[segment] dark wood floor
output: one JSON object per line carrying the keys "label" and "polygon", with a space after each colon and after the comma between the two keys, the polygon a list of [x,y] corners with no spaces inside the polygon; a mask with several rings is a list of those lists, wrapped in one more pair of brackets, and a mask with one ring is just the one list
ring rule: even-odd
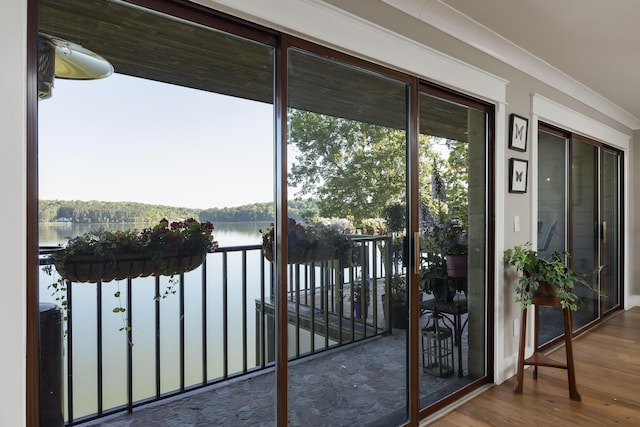
{"label": "dark wood floor", "polygon": [[[537,381],[532,378],[533,368],[526,369],[524,379],[524,391],[522,395],[513,394],[514,377],[499,386],[493,387],[429,425],[444,427],[452,426],[555,426],[640,426],[640,307],[617,314],[598,327],[573,340],[576,369],[577,387],[583,402],[570,401],[568,394],[566,370],[540,367]],[[550,355],[557,361],[565,362],[564,346]]]}

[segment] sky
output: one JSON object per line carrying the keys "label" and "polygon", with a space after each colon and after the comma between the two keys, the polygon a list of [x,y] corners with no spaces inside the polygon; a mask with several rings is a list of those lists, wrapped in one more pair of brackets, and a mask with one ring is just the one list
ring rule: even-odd
{"label": "sky", "polygon": [[127,201],[202,209],[217,207],[228,207],[273,200],[273,111],[270,105],[122,75],[116,74],[102,80],[80,81],[56,79],[51,98],[39,101],[39,198],[50,200],[78,200]]}

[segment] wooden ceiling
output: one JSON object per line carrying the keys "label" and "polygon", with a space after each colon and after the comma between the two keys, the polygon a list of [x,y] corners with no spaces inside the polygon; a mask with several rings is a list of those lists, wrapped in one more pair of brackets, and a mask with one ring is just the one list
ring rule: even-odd
{"label": "wooden ceiling", "polygon": [[[197,24],[123,3],[101,0],[39,0],[39,31],[43,33],[69,40],[97,53],[111,62],[118,73],[261,102],[272,103],[274,98],[273,59],[273,48],[267,44],[251,41]],[[289,105],[294,108],[398,128],[406,128],[405,86],[401,83],[331,61],[318,60],[314,55],[294,54],[289,73]],[[421,133],[462,141],[466,138],[467,118],[459,106],[431,98],[421,100]]]}
{"label": "wooden ceiling", "polygon": [[156,13],[150,13],[140,8],[102,0],[41,0],[39,4],[39,31],[72,41],[102,56],[111,62],[118,73],[264,102],[273,102],[272,58],[268,48],[257,43],[249,43],[244,40],[198,25],[185,25],[184,21]]}

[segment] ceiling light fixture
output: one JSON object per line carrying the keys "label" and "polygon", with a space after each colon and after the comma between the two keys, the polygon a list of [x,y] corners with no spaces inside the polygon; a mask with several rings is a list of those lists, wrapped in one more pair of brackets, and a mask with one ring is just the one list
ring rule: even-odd
{"label": "ceiling light fixture", "polygon": [[38,93],[39,99],[46,99],[50,97],[54,82],[54,78],[81,80],[101,79],[109,76],[113,73],[114,69],[111,63],[102,57],[78,44],[56,37],[39,33],[39,52],[38,69],[39,73],[38,84]]}

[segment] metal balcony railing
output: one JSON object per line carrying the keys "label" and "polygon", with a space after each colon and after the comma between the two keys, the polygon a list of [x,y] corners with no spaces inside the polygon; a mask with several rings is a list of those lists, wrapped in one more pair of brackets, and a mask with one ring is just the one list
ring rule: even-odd
{"label": "metal balcony railing", "polygon": [[[208,256],[200,268],[175,277],[149,277],[102,283],[66,283],[67,319],[63,324],[63,408],[65,422],[68,426],[120,412],[131,411],[134,407],[265,369],[274,365],[274,294],[273,265],[264,258],[260,244],[219,248]],[[296,343],[289,359],[297,359],[332,348],[390,332],[388,316],[383,316],[382,294],[389,293],[391,270],[390,238],[377,236],[353,236],[355,249],[350,260],[334,260],[305,264],[293,264],[288,267],[288,294],[289,341]],[[41,299],[51,298],[46,286],[56,278],[41,273]],[[48,266],[47,248],[41,248],[40,265]],[[355,294],[364,287],[369,305]],[[167,285],[173,287],[167,298],[153,298],[163,294]],[[113,312],[113,305],[125,308],[124,313]]]}

